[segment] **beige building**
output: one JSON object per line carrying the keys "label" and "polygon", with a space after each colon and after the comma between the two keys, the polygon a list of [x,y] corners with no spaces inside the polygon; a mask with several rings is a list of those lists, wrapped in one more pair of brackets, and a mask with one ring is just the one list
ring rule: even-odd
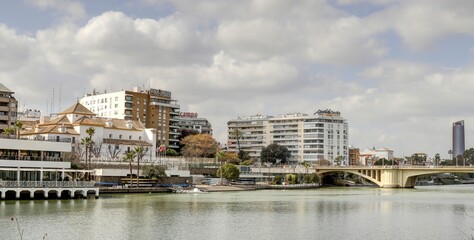
{"label": "beige building", "polygon": [[6,128],[11,127],[12,127],[15,122],[17,119],[17,109],[18,104],[17,100],[13,97],[14,92],[9,89],[2,84],[0,82],[0,133],[2,133]]}
{"label": "beige building", "polygon": [[21,132],[21,137],[32,140],[36,140],[71,143],[73,152],[80,153],[81,144],[81,140],[88,136],[86,130],[93,127],[95,132],[91,139],[94,141],[94,158],[111,159],[121,161],[124,153],[132,150],[136,147],[142,147],[147,153],[142,160],[147,161],[155,160],[155,153],[154,149],[156,149],[155,130],[145,128],[142,123],[138,121],[100,117],[96,117],[96,114],[89,110],[80,103],[76,103],[53,118],[43,117],[41,121],[30,129],[26,129]]}
{"label": "beige building", "polygon": [[88,94],[80,100],[80,103],[93,112],[99,117],[108,118],[114,118],[139,121],[147,128],[152,128],[156,130],[157,145],[164,145],[174,149],[178,149],[178,119],[180,111],[180,107],[175,100],[171,98],[171,92],[152,88],[145,90],[136,87],[132,90],[123,90],[118,92],[104,93],[98,93],[94,91],[92,94]]}

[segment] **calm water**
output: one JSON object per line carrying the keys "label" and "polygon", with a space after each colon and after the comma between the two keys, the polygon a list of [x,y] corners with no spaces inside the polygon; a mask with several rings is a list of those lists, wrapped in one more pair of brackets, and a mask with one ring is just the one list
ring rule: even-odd
{"label": "calm water", "polygon": [[101,195],[101,199],[75,200],[21,201],[0,201],[0,239],[19,239],[15,223],[9,219],[13,216],[18,216],[21,228],[25,229],[23,239],[42,239],[46,233],[48,239],[242,239],[431,239],[468,239],[467,235],[474,234],[474,185],[465,186],[448,186],[418,187],[414,189],[342,188],[327,188],[312,190],[286,190],[190,194]]}

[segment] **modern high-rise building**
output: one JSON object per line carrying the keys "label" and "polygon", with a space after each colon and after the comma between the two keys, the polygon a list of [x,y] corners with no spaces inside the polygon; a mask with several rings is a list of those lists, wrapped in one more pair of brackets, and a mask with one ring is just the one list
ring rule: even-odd
{"label": "modern high-rise building", "polygon": [[198,114],[194,112],[181,112],[179,117],[177,118],[178,122],[177,124],[180,129],[184,129],[193,130],[199,133],[212,135],[212,126],[211,124],[206,118],[198,117]]}
{"label": "modern high-rise building", "polygon": [[463,155],[465,150],[465,142],[464,125],[464,121],[462,120],[463,121],[458,121],[454,123],[453,124],[453,132],[452,151],[452,155],[453,159],[460,155]]}
{"label": "modern high-rise building", "polygon": [[173,149],[178,149],[178,119],[180,112],[180,107],[175,99],[171,99],[171,92],[152,88],[145,90],[136,87],[132,90],[123,90],[118,92],[104,93],[98,93],[94,91],[92,94],[88,94],[80,100],[80,103],[96,114],[98,117],[123,119],[140,121],[147,128],[152,128],[156,129],[156,133],[157,145],[164,145]]}
{"label": "modern high-rise building", "polygon": [[328,160],[333,163],[336,158],[341,157],[344,164],[348,164],[348,125],[345,119],[340,116],[340,112],[329,110],[318,110],[314,115],[302,114],[303,113],[286,114],[276,117],[259,115],[248,117],[242,117],[228,122],[228,141],[227,143],[228,151],[238,152],[239,148],[248,153],[250,157],[257,159],[260,157],[261,149],[272,143],[276,143],[287,147],[291,154],[290,162],[314,162],[318,160]]}
{"label": "modern high-rise building", "polygon": [[14,92],[9,89],[2,84],[0,82],[0,133],[1,133],[7,128],[13,126],[13,125],[17,119],[17,108],[18,104],[17,100],[13,97]]}

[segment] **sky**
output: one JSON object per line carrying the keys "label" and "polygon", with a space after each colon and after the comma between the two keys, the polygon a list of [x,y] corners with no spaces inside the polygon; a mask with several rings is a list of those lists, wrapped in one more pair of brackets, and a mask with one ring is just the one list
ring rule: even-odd
{"label": "sky", "polygon": [[291,0],[216,0],[92,0],[86,1],[64,0],[20,0],[3,2],[0,10],[0,82],[12,90],[20,105],[20,109],[38,109],[44,114],[63,110],[94,89],[100,91],[116,91],[131,89],[135,86],[156,88],[170,91],[185,112],[196,112],[211,122],[216,140],[225,143],[227,121],[238,117],[259,114],[275,116],[281,114],[298,112],[312,114],[319,109],[331,109],[339,112],[349,123],[349,144],[362,150],[368,148],[391,148],[397,158],[423,152],[432,157],[438,152],[446,159],[452,143],[452,122],[465,120],[466,148],[474,147],[472,139],[474,132],[474,15],[474,0]]}

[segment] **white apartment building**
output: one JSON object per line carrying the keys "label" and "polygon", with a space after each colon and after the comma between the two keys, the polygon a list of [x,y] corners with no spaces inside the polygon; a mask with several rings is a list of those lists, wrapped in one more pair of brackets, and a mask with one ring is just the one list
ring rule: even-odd
{"label": "white apartment building", "polygon": [[260,157],[261,148],[273,143],[287,147],[291,154],[290,162],[313,162],[323,159],[333,162],[338,157],[342,157],[343,164],[347,164],[348,158],[348,125],[345,119],[341,117],[339,112],[328,110],[319,110],[314,115],[310,115],[301,113],[285,114],[277,117],[257,115],[258,116],[242,117],[228,122],[228,130],[229,134],[227,146],[229,151],[238,152],[238,147],[237,138],[234,133],[236,128],[241,134],[239,141],[241,150],[248,152],[250,156],[256,159]]}
{"label": "white apartment building", "polygon": [[174,149],[178,148],[179,139],[178,124],[177,126],[180,108],[176,100],[171,99],[171,92],[152,88],[145,90],[136,87],[132,90],[123,90],[118,92],[102,93],[94,92],[81,98],[79,102],[91,111],[97,114],[98,117],[123,119],[128,120],[133,120],[141,122],[147,128],[151,128],[156,129],[156,134],[157,144],[166,146]]}

